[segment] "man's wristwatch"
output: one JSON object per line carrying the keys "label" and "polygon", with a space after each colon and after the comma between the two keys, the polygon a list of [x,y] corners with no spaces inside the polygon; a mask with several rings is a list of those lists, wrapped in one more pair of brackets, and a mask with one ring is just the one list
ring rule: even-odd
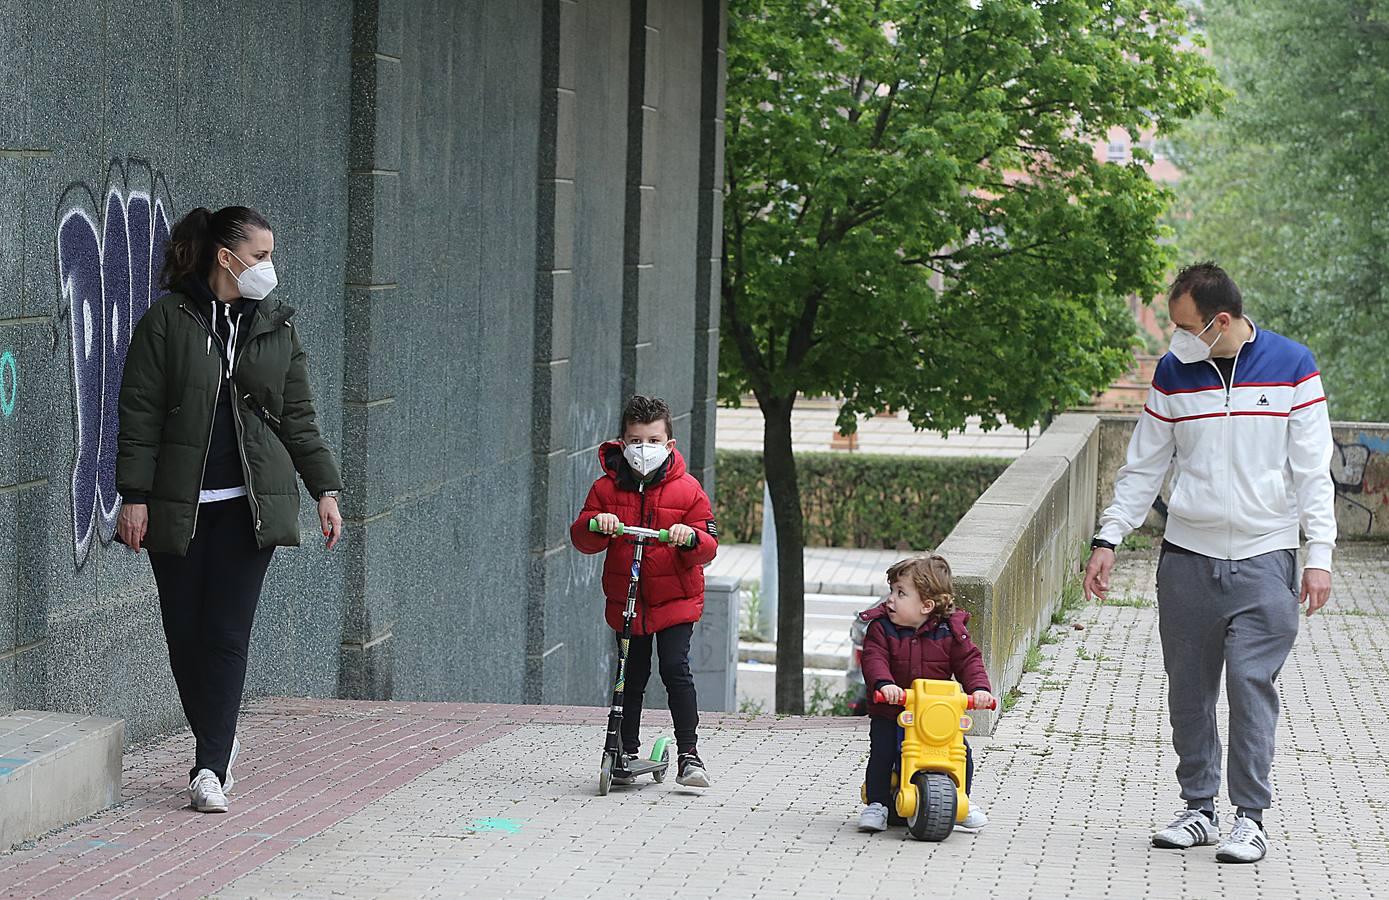
{"label": "man's wristwatch", "polygon": [[1114,551],[1116,548],[1116,544],[1096,536],[1092,540],[1090,544],[1091,550],[1102,548]]}
{"label": "man's wristwatch", "polygon": [[326,498],[338,498],[341,492],[337,490],[328,490],[321,492],[318,496],[319,500]]}

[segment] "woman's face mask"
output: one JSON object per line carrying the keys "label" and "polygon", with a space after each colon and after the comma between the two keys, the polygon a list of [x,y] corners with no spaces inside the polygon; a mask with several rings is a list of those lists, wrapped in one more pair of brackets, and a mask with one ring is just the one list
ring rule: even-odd
{"label": "woman's face mask", "polygon": [[233,273],[229,264],[223,265],[235,279],[240,297],[250,300],[263,300],[277,285],[277,277],[272,260],[268,258],[252,266],[248,264],[228,248],[228,253],[245,267],[239,275]]}

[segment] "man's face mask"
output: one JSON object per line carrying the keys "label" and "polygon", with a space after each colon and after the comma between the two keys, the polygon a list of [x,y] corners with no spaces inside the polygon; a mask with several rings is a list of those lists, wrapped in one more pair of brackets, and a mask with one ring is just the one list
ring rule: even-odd
{"label": "man's face mask", "polygon": [[1216,322],[1214,318],[1202,329],[1201,333],[1194,334],[1184,328],[1177,328],[1172,337],[1169,349],[1178,360],[1185,364],[1195,363],[1206,360],[1210,357],[1215,342],[1209,345],[1199,338]]}

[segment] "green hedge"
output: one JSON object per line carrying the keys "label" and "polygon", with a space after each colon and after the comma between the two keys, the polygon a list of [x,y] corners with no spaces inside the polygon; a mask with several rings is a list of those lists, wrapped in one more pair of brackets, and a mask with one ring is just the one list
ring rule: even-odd
{"label": "green hedge", "polygon": [[[924,550],[936,547],[983,492],[1011,462],[990,458],[943,458],[847,453],[797,453],[797,471],[805,520],[806,546]],[[753,451],[718,450],[716,457],[716,512],[723,540],[731,542],[756,542],[760,540],[763,488],[762,453]]]}

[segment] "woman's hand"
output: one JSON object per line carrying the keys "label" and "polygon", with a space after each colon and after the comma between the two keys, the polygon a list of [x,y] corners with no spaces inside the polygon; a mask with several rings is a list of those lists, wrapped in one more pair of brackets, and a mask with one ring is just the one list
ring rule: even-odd
{"label": "woman's hand", "polygon": [[122,541],[134,552],[139,553],[141,543],[146,535],[148,528],[148,504],[123,503],[120,511],[117,526],[117,531]]}
{"label": "woman's hand", "polygon": [[327,540],[326,549],[331,550],[336,546],[342,534],[343,522],[336,498],[324,496],[318,502],[318,512],[323,533]]}

